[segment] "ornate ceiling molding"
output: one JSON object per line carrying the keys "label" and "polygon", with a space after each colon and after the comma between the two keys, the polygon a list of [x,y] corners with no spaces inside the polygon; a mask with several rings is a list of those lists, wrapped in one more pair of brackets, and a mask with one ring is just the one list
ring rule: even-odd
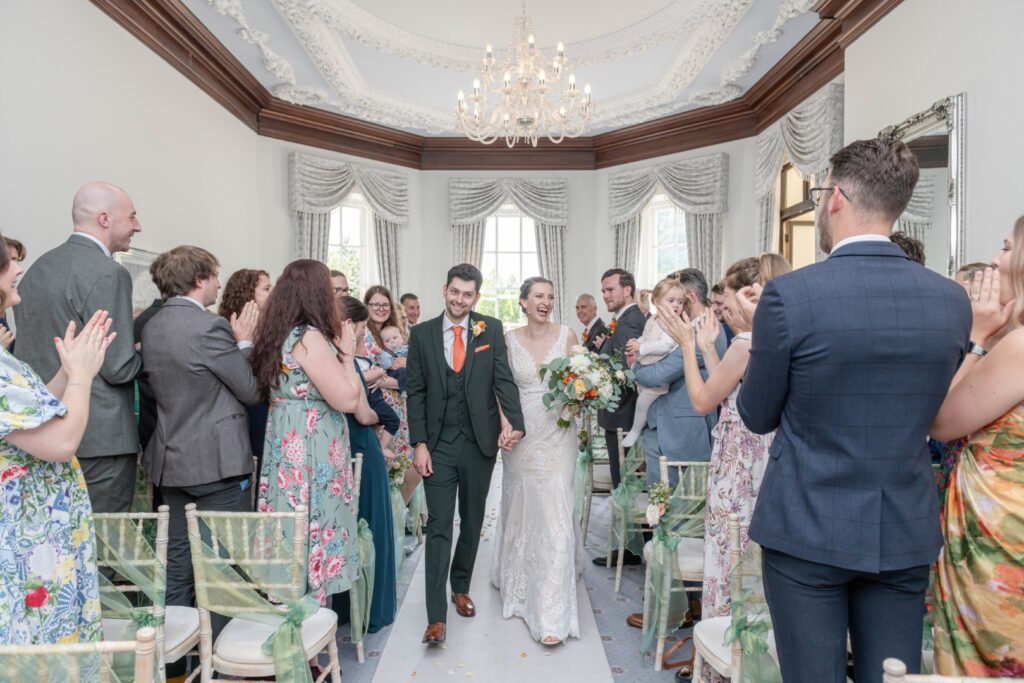
{"label": "ornate ceiling molding", "polygon": [[693,110],[602,134],[534,148],[508,149],[479,145],[463,138],[427,137],[285,101],[265,89],[179,0],[91,0],[94,4],[260,135],[413,168],[446,169],[558,170],[603,168],[753,136],[843,72],[843,49],[900,3],[902,0],[820,0],[813,9],[821,18],[817,26],[741,97],[727,103]]}

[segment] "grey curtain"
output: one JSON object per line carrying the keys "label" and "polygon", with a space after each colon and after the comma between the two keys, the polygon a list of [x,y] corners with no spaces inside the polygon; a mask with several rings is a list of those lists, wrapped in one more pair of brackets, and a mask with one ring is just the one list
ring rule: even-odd
{"label": "grey curtain", "polygon": [[666,193],[673,203],[685,212],[687,223],[687,239],[691,256],[691,266],[700,268],[710,280],[720,274],[722,254],[721,226],[722,216],[727,210],[729,158],[726,153],[711,155],[617,173],[609,178],[609,222],[615,234],[615,265],[635,272],[638,261],[642,211],[659,187]]}
{"label": "grey curtain", "polygon": [[373,214],[375,230],[375,244],[382,283],[397,295],[400,228],[408,224],[408,175],[362,165],[295,152],[290,155],[289,180],[290,205],[295,222],[294,252],[297,257],[326,260],[330,212],[339,206],[357,186],[362,192]]}
{"label": "grey curtain", "polygon": [[615,255],[614,259],[615,267],[624,269],[634,274],[638,264],[638,260],[642,213],[639,212],[629,218],[613,225],[615,244]]}
{"label": "grey curtain", "polygon": [[400,226],[396,223],[374,214],[374,233],[376,252],[376,258],[380,282],[396,297],[401,296],[399,270],[399,250],[398,239]]}
{"label": "grey curtain", "polygon": [[480,267],[482,263],[482,258],[486,220],[481,220],[474,222],[452,226],[452,264],[467,263]]}
{"label": "grey curtain", "polygon": [[541,275],[553,282],[556,294],[556,321],[567,322],[563,308],[565,285],[565,239],[566,225],[552,225],[536,222],[536,238]]}
{"label": "grey curtain", "polygon": [[778,219],[778,199],[775,195],[777,179],[787,159],[805,176],[818,177],[827,172],[831,155],[843,146],[843,121],[844,109],[843,88],[842,84],[829,84],[785,115],[756,137],[756,176],[755,195],[758,225],[757,242],[760,253],[773,250],[772,238]]}
{"label": "grey curtain", "polygon": [[706,214],[686,213],[685,217],[690,266],[698,269],[704,274],[710,286],[718,282],[721,277],[722,253],[722,215],[716,213]]}
{"label": "grey curtain", "polygon": [[487,218],[509,200],[525,214],[535,221],[541,275],[555,283],[557,320],[564,322],[565,256],[565,236],[568,214],[568,182],[562,179],[496,178],[480,179],[470,178],[453,178],[450,182],[450,210],[452,227],[453,259],[457,262],[465,261],[479,266],[482,260],[484,231]]}
{"label": "grey curtain", "polygon": [[933,178],[922,174],[919,179],[908,205],[897,221],[897,229],[916,239],[926,243],[927,236],[932,224],[932,219],[935,200],[935,186]]}

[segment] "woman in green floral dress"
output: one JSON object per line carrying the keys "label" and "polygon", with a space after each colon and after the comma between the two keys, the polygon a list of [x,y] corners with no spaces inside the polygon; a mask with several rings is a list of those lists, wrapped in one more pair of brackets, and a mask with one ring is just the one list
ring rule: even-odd
{"label": "woman in green floral dress", "polygon": [[358,502],[353,473],[345,413],[356,413],[365,406],[364,392],[354,365],[355,339],[351,323],[341,324],[326,266],[317,261],[299,260],[287,265],[261,314],[252,360],[257,377],[270,402],[258,496],[259,511],[287,511],[302,505],[308,507],[307,570],[307,591],[326,607],[329,596],[349,590],[358,570],[356,543]]}
{"label": "woman in green floral dress", "polygon": [[[47,385],[32,369],[0,347],[0,644],[50,644],[100,640],[101,635],[94,533],[90,503],[81,469],[74,455],[86,428],[91,384],[100,367],[113,335],[107,336],[110,323],[105,312],[97,312],[76,338],[73,326],[56,345],[63,366]],[[22,271],[18,263],[10,260],[0,237],[0,309],[19,303],[15,281]]]}
{"label": "woman in green floral dress", "polygon": [[1024,677],[1024,459],[1024,351],[1024,217],[1020,217],[990,269],[976,277],[969,290],[974,314],[971,339],[989,351],[986,355],[968,354],[931,429],[932,437],[948,441],[967,435],[966,442],[953,468],[942,510],[944,546],[936,566],[934,591],[935,659],[937,673],[948,675]]}

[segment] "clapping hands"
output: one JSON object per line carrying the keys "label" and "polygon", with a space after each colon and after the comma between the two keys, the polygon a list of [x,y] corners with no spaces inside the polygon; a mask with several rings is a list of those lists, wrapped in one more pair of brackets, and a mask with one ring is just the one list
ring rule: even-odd
{"label": "clapping hands", "polygon": [[1001,295],[1000,273],[997,269],[987,268],[982,272],[975,273],[973,280],[967,288],[970,297],[973,316],[971,339],[984,347],[989,339],[1007,324],[1010,319],[1015,303],[1015,298],[1004,305],[1000,303]]}
{"label": "clapping hands", "polygon": [[342,358],[346,360],[352,360],[355,355],[357,342],[353,324],[351,320],[344,320],[341,325],[341,332],[339,336],[334,339],[334,344]]}
{"label": "clapping hands", "polygon": [[9,329],[3,326],[0,330],[0,345],[9,350],[15,339],[14,333]]}
{"label": "clapping hands", "polygon": [[736,299],[739,309],[739,313],[748,329],[752,328],[752,324],[756,307],[762,292],[762,287],[758,282],[743,288],[736,293]]}
{"label": "clapping hands", "polygon": [[686,313],[678,316],[669,306],[661,305],[658,309],[658,315],[656,319],[664,331],[681,347],[685,350],[692,349],[695,343],[693,325]]}
{"label": "clapping hands", "polygon": [[237,342],[253,342],[259,315],[259,309],[255,301],[251,300],[243,306],[240,313],[232,314],[229,322],[235,338]]}
{"label": "clapping hands", "polygon": [[76,326],[74,321],[70,321],[63,338],[55,338],[55,344],[62,367],[70,382],[90,384],[102,365],[107,349],[117,336],[116,332],[108,333],[112,322],[107,312],[102,310],[96,312],[82,329],[81,333],[76,336]]}

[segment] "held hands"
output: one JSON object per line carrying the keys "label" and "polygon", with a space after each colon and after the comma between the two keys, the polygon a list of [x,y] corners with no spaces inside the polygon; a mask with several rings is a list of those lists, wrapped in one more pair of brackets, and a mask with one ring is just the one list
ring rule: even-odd
{"label": "held hands", "polygon": [[420,443],[415,446],[413,460],[413,467],[420,476],[426,478],[433,474],[432,462],[430,454],[426,444]]}
{"label": "held hands", "polygon": [[1015,302],[1015,298],[1004,305],[1000,304],[1001,287],[999,270],[987,268],[982,272],[975,273],[974,277],[968,288],[973,316],[971,339],[982,346],[986,345],[990,338],[1007,324],[1011,316]]}
{"label": "held hands", "polygon": [[116,332],[107,334],[112,323],[107,312],[102,310],[96,312],[83,328],[80,334],[75,335],[76,325],[70,320],[63,339],[55,338],[55,345],[61,362],[61,366],[67,375],[70,382],[90,384],[102,365],[108,347],[117,336]]}
{"label": "held hands", "polygon": [[6,328],[2,328],[0,331],[0,345],[1,343],[5,349],[10,349],[15,339],[14,333],[10,330]]}
{"label": "held hands", "polygon": [[259,309],[255,301],[251,300],[243,306],[240,313],[232,315],[230,319],[230,325],[235,338],[237,342],[253,342],[258,319]]}
{"label": "held hands", "polygon": [[498,448],[504,451],[508,451],[519,442],[524,435],[524,432],[512,428],[510,424],[503,428],[498,440]]}

